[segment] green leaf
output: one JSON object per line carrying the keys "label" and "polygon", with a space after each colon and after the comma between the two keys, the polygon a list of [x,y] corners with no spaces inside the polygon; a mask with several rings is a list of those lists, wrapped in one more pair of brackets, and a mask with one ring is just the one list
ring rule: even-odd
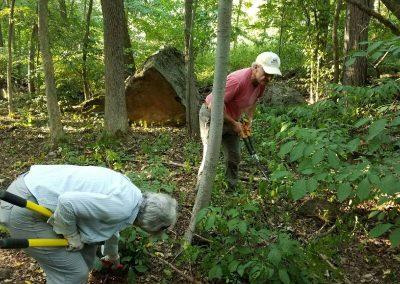
{"label": "green leaf", "polygon": [[348,67],[354,64],[356,60],[356,57],[351,57],[350,59],[345,62],[346,67]]}
{"label": "green leaf", "polygon": [[318,187],[318,181],[314,179],[310,178],[312,179],[310,179],[307,181],[308,185],[308,192],[314,192]]}
{"label": "green leaf", "polygon": [[358,138],[356,138],[352,140],[347,144],[347,146],[350,151],[351,152],[352,152],[356,151],[358,147],[360,144],[360,139]]}
{"label": "green leaf", "polygon": [[222,269],[220,265],[214,265],[210,270],[208,274],[209,279],[221,279],[222,277]]}
{"label": "green leaf", "polygon": [[296,141],[291,141],[289,142],[288,142],[281,146],[280,150],[278,154],[281,158],[282,157],[291,151],[293,147],[296,143]]}
{"label": "green leaf", "polygon": [[393,120],[390,125],[392,127],[400,125],[400,116],[399,116],[394,119]]}
{"label": "green leaf", "polygon": [[140,265],[136,265],[135,268],[138,272],[143,273],[147,271],[149,269],[144,265],[138,264]]}
{"label": "green leaf", "polygon": [[212,226],[213,228],[215,223],[216,217],[215,215],[210,215],[207,219],[205,226],[205,229],[208,230],[212,228]]}
{"label": "green leaf", "polygon": [[310,155],[311,155],[312,151],[313,153],[315,149],[315,145],[313,144],[310,144],[306,145],[306,146],[304,150],[304,156],[306,157]]}
{"label": "green leaf", "polygon": [[372,119],[368,118],[363,118],[361,119],[354,124],[354,127],[357,128],[358,128],[364,125],[370,121]]}
{"label": "green leaf", "polygon": [[128,284],[135,284],[137,283],[136,278],[136,274],[132,268],[130,267],[128,272],[127,281]]}
{"label": "green leaf", "polygon": [[390,235],[389,238],[391,242],[391,246],[393,247],[397,247],[400,243],[400,228],[395,229]]}
{"label": "green leaf", "polygon": [[274,248],[269,252],[268,256],[268,260],[273,264],[276,266],[278,266],[281,261],[282,257],[282,255],[280,251],[276,248]]}
{"label": "green leaf", "polygon": [[370,191],[371,186],[369,180],[366,178],[362,180],[358,186],[357,193],[357,195],[361,201],[365,200],[369,197]]}
{"label": "green leaf", "polygon": [[293,186],[292,187],[291,194],[292,192],[292,197],[294,200],[298,200],[304,197],[307,193],[307,183],[305,179],[301,179],[301,180],[295,182]]}
{"label": "green leaf", "polygon": [[229,220],[227,223],[228,229],[229,231],[233,231],[237,226],[238,222],[239,224],[239,219],[231,219],[233,220]]}
{"label": "green leaf", "polygon": [[234,260],[230,262],[228,266],[229,271],[232,273],[236,271],[238,266],[241,263],[238,260]]}
{"label": "green leaf", "polygon": [[367,53],[371,53],[371,52],[376,50],[376,49],[382,45],[382,41],[378,41],[376,42],[375,42],[369,45],[367,49]]}
{"label": "green leaf", "polygon": [[285,284],[290,284],[291,282],[290,283],[290,278],[286,269],[279,269],[278,275],[279,273],[279,279]]}
{"label": "green leaf", "polygon": [[368,141],[372,139],[378,135],[384,130],[386,125],[387,125],[387,120],[385,119],[380,119],[371,124],[371,125],[369,128],[369,133],[366,139]]}
{"label": "green leaf", "polygon": [[200,222],[207,214],[208,212],[208,208],[204,208],[200,210],[197,216],[196,220],[196,224]]}
{"label": "green leaf", "polygon": [[389,174],[388,174],[382,179],[380,187],[384,193],[386,193],[390,195],[392,195],[400,191],[400,184],[398,180],[393,175]]}
{"label": "green leaf", "polygon": [[387,224],[380,224],[374,227],[369,233],[370,236],[374,238],[380,237],[382,235],[390,229],[393,225],[389,223],[385,223]]}
{"label": "green leaf", "polygon": [[325,155],[325,151],[321,149],[318,150],[314,153],[312,157],[312,161],[313,165],[317,165],[319,163],[324,159]]}
{"label": "green leaf", "polygon": [[288,171],[274,171],[271,175],[271,179],[276,180],[277,180],[284,177],[290,177],[291,175],[292,174]]}
{"label": "green leaf", "polygon": [[241,221],[238,225],[239,230],[242,235],[244,235],[247,231],[247,223],[245,221]]}
{"label": "green leaf", "polygon": [[336,153],[330,150],[328,152],[328,161],[329,165],[333,168],[337,168],[338,167],[340,163],[340,159],[338,157]]}
{"label": "green leaf", "polygon": [[293,149],[290,154],[290,161],[293,162],[297,160],[303,156],[304,148],[305,150],[306,144],[302,142],[300,144],[296,145]]}
{"label": "green leaf", "polygon": [[338,200],[339,202],[343,202],[345,199],[349,197],[352,191],[352,189],[349,183],[343,183],[339,185],[337,193]]}

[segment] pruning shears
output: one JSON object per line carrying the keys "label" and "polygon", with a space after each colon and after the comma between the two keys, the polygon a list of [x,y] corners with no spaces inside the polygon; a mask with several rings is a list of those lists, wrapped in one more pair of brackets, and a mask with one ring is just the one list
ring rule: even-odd
{"label": "pruning shears", "polygon": [[[9,238],[5,239],[0,239],[0,249],[28,248],[29,247],[59,247],[68,246],[68,242],[67,239],[56,238],[54,239],[22,239]],[[25,208],[40,214],[48,218],[53,214],[52,211],[45,207],[23,198],[17,195],[10,193],[6,191],[0,191],[0,199],[9,203],[20,207]]]}
{"label": "pruning shears", "polygon": [[248,122],[246,119],[242,119],[243,130],[243,134],[242,138],[248,151],[250,155],[256,163],[261,173],[267,181],[268,179],[269,181],[269,171],[268,167],[262,164],[255,150],[254,145],[249,126],[248,127]]}

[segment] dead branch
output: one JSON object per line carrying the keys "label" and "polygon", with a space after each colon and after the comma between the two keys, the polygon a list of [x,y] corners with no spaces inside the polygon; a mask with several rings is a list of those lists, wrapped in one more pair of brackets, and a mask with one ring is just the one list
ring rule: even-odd
{"label": "dead branch", "polygon": [[154,259],[155,259],[170,267],[173,270],[184,278],[191,283],[201,284],[202,282],[199,281],[194,278],[187,275],[172,264],[164,259],[158,256],[148,253],[145,252],[145,254],[146,254]]}

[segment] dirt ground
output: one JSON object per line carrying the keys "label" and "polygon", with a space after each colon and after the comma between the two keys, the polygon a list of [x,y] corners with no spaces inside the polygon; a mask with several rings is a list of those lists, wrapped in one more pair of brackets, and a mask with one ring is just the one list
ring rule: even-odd
{"label": "dirt ground", "polygon": [[[55,163],[60,162],[60,157],[56,149],[50,147],[48,143],[49,136],[45,127],[45,117],[38,118],[32,123],[21,117],[13,119],[8,117],[5,101],[0,103],[0,188],[5,189],[12,180],[21,173],[29,169],[29,166],[35,163]],[[387,240],[383,239],[370,239],[366,237],[366,232],[357,232],[353,241],[341,248],[340,258],[334,259],[328,259],[322,250],[319,254],[321,262],[326,264],[333,270],[339,270],[345,283],[396,283],[395,279],[400,279],[400,250],[391,248]],[[178,240],[182,237],[189,222],[191,210],[195,194],[193,189],[196,181],[197,165],[191,165],[192,169],[191,173],[176,170],[184,164],[183,146],[188,140],[184,129],[172,128],[162,128],[146,129],[132,127],[131,131],[123,140],[123,146],[127,153],[133,157],[129,165],[129,170],[139,171],[146,166],[146,161],[135,157],[140,145],[137,141],[145,139],[153,140],[159,137],[160,132],[168,133],[174,136],[173,147],[162,154],[164,163],[172,170],[177,172],[172,177],[177,186],[174,194],[182,203],[178,223],[171,235],[173,239]],[[36,262],[20,250],[0,250],[0,283],[45,283],[45,275]],[[183,277],[182,273],[201,282],[208,282],[196,267],[180,267],[175,263],[174,250],[163,251],[164,256],[163,261],[156,257],[152,259],[149,272],[137,276],[136,281],[140,283],[188,283],[187,279]],[[329,233],[330,228],[334,234],[335,229],[330,225],[323,226],[321,222],[309,216],[299,216],[293,224],[284,224],[294,237],[304,244],[314,235],[324,232]],[[85,133],[90,133],[101,130],[101,122],[90,119],[91,127],[87,129],[85,119],[75,120],[64,119],[64,123],[70,144],[74,145],[77,151],[82,150],[85,143],[93,142],[85,139],[93,139],[94,135],[86,137]],[[90,283],[127,283],[126,274],[100,273],[93,273],[90,278]],[[278,214],[272,215],[269,222],[271,226],[281,227],[283,223]],[[163,272],[164,267],[171,269],[173,274],[171,280],[165,280]],[[327,275],[327,283],[338,282]],[[175,272],[170,265],[182,272]],[[72,114],[64,114],[64,117],[72,117]]]}

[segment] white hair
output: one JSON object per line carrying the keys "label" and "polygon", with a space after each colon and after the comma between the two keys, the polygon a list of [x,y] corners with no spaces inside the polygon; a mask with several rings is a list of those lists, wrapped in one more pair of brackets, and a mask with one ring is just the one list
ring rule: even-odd
{"label": "white hair", "polygon": [[163,229],[174,225],[176,221],[177,201],[173,198],[166,194],[160,193],[147,192],[143,194],[143,199],[136,219],[136,223],[144,230],[150,233],[158,232]]}

